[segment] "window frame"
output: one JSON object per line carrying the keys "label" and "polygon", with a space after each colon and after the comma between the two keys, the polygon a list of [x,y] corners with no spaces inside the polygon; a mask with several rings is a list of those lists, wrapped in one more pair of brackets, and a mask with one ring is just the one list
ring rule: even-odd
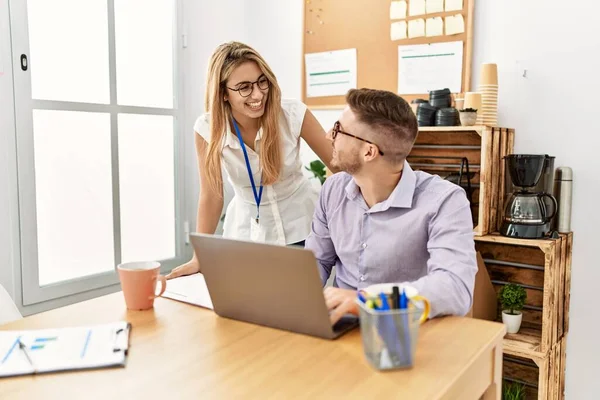
{"label": "window frame", "polygon": [[[19,261],[21,268],[20,284],[22,292],[22,306],[26,307],[70,296],[88,296],[92,293],[105,293],[119,290],[119,284],[115,266],[120,263],[121,253],[119,178],[118,143],[118,114],[157,115],[169,115],[173,117],[174,162],[175,246],[175,258],[161,261],[161,272],[165,273],[184,261],[186,250],[184,232],[184,146],[182,133],[183,109],[182,29],[181,0],[173,0],[174,14],[173,29],[173,109],[117,105],[115,27],[114,0],[107,0],[108,21],[110,104],[102,104],[32,99],[30,68],[22,72],[20,58],[21,54],[29,55],[29,39],[26,1],[10,1],[9,4],[15,110],[16,171],[17,175],[19,231],[14,248],[18,249]],[[74,279],[44,286],[39,285],[34,155],[33,130],[33,109],[99,112],[110,114],[111,138],[111,167],[113,198],[114,268],[109,272]],[[86,228],[82,227],[81,234],[85,235]]]}

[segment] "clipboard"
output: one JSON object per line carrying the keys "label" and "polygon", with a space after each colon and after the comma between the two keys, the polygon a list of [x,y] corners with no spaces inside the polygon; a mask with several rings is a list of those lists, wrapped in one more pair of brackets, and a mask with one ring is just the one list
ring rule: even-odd
{"label": "clipboard", "polygon": [[125,367],[129,345],[129,339],[131,328],[131,324],[125,321],[115,323],[91,326],[55,329],[47,329],[20,331],[0,331],[0,378],[5,377],[40,374],[65,371],[118,367]]}

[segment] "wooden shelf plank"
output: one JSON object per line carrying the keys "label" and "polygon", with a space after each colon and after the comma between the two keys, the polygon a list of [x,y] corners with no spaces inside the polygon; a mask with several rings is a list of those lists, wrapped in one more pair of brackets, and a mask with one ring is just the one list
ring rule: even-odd
{"label": "wooden shelf plank", "polygon": [[479,132],[483,130],[488,127],[481,125],[476,125],[472,126],[419,126],[419,132],[423,131],[430,132],[457,132],[474,131]]}
{"label": "wooden shelf plank", "polygon": [[530,247],[537,247],[541,249],[545,249],[553,247],[559,239],[522,239],[503,236],[497,233],[480,236],[476,236],[475,241],[481,242],[498,243],[502,244],[523,246]]}
{"label": "wooden shelf plank", "polygon": [[541,333],[535,330],[523,328],[516,334],[506,334],[503,343],[503,352],[510,355],[536,360],[544,359],[548,357],[548,352],[544,353],[540,351],[541,337]]}

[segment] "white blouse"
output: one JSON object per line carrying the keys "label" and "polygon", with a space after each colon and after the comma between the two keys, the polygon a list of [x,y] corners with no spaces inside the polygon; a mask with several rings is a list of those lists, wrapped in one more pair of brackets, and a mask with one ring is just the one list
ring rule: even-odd
{"label": "white blouse", "polygon": [[[319,193],[303,173],[300,158],[300,139],[301,129],[307,107],[300,101],[283,99],[281,105],[283,111],[279,122],[282,150],[283,167],[278,181],[272,185],[264,186],[260,207],[260,219],[258,225],[254,224],[251,235],[251,220],[255,219],[257,212],[253,190],[250,181],[243,152],[236,133],[231,131],[229,124],[222,145],[222,163],[235,194],[227,209],[224,224],[224,237],[245,240],[252,240],[281,245],[292,244],[305,240],[309,233],[315,206]],[[262,135],[262,127],[257,134],[254,147],[256,152],[246,146],[247,152],[257,190],[260,191],[261,172],[259,165],[260,142]],[[210,139],[209,114],[205,114],[197,119],[193,129],[209,143]]]}

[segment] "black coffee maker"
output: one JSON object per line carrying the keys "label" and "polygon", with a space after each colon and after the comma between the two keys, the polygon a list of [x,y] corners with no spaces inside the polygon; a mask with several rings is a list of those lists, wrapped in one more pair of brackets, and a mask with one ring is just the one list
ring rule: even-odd
{"label": "black coffee maker", "polygon": [[505,236],[523,238],[543,238],[552,235],[552,222],[557,210],[557,203],[553,193],[554,157],[546,155],[522,154],[512,154],[504,157],[506,169],[506,192],[503,221],[499,232]]}

